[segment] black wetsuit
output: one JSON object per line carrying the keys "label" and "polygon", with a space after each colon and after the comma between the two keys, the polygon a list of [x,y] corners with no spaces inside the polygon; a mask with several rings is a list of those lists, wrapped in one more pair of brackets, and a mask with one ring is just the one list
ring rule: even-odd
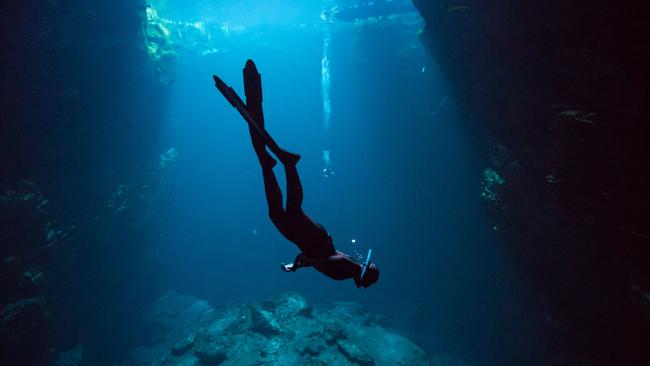
{"label": "black wetsuit", "polygon": [[[287,196],[286,209],[283,205],[282,192],[273,171],[275,161],[266,150],[264,143],[256,131],[249,125],[249,130],[255,151],[261,164],[268,207],[269,217],[283,236],[298,246],[304,256],[301,266],[312,266],[329,277],[338,280],[353,278],[358,285],[362,266],[350,257],[336,250],[329,235],[324,227],[314,221],[302,211],[303,192],[302,187],[295,163],[287,163],[283,161],[286,178],[286,192]],[[249,59],[244,70],[244,79],[247,109],[259,126],[264,128],[264,117],[262,107],[261,78],[254,65]]]}

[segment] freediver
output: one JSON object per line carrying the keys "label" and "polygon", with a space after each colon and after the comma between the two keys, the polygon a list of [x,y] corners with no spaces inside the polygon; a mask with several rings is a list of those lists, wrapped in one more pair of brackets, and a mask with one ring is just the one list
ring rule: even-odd
{"label": "freediver", "polygon": [[[262,95],[261,76],[252,60],[248,60],[243,71],[246,101],[245,105],[232,88],[228,86],[217,76],[213,76],[216,86],[226,98],[240,113],[247,120],[252,144],[262,169],[263,181],[270,219],[282,235],[297,246],[301,251],[291,264],[282,264],[282,269],[287,272],[294,272],[301,267],[313,267],[318,271],[335,280],[353,279],[357,287],[367,288],[378,281],[379,269],[375,263],[370,262],[370,250],[365,263],[359,263],[350,256],[335,249],[331,237],[323,226],[314,221],[302,211],[303,191],[296,165],[301,157],[279,147],[264,128],[264,119],[262,105]],[[286,176],[286,207],[283,207],[282,192],[273,171],[276,161],[267,150],[268,147],[283,165]]]}

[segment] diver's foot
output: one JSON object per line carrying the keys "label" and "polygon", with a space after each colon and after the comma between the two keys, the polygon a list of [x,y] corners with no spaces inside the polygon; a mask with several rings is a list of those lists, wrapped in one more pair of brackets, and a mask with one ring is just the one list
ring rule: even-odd
{"label": "diver's foot", "polygon": [[285,150],[280,150],[280,152],[276,155],[283,165],[296,165],[300,159],[302,157],[301,156],[297,154],[291,153]]}

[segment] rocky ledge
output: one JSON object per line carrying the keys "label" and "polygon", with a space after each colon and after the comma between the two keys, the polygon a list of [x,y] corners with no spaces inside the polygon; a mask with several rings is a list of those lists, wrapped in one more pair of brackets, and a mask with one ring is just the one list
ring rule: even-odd
{"label": "rocky ledge", "polygon": [[337,302],[327,307],[317,308],[308,305],[304,298],[295,293],[286,293],[264,302],[216,308],[204,301],[169,290],[155,302],[150,311],[151,338],[148,346],[135,349],[123,365],[199,365],[204,366],[225,365],[378,365],[463,365],[460,361],[444,357],[427,355],[422,349],[404,336],[384,327],[372,316],[364,312],[360,305],[347,302]]}

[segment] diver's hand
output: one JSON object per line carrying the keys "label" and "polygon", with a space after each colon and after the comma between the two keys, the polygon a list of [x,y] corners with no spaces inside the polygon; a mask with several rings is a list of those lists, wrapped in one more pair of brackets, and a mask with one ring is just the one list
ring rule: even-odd
{"label": "diver's hand", "polygon": [[282,263],[281,266],[282,270],[286,272],[295,272],[296,268],[294,264],[292,263],[288,264]]}
{"label": "diver's hand", "polygon": [[294,266],[297,267],[307,266],[311,265],[311,264],[308,258],[303,254],[301,253],[297,255],[294,261]]}
{"label": "diver's hand", "polygon": [[283,263],[281,265],[282,270],[286,272],[295,272],[298,268],[312,266],[318,262],[311,259],[302,253],[299,253],[294,260],[294,262],[289,264]]}

